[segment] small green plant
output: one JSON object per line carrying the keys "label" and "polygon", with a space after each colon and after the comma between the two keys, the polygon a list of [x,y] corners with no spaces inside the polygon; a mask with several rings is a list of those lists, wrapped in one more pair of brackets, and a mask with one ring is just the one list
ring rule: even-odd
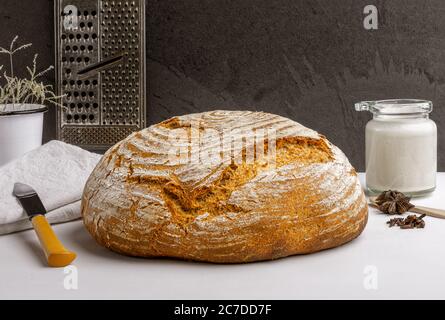
{"label": "small green plant", "polygon": [[[37,61],[38,55],[35,53],[32,64],[32,67],[27,66],[26,68],[30,78],[20,78],[14,75],[14,56],[17,52],[32,46],[32,44],[30,43],[15,47],[18,36],[15,36],[8,49],[0,47],[0,54],[4,54],[9,55],[9,75],[5,71],[3,74],[3,86],[0,82],[0,112],[4,109],[6,104],[10,104],[17,105],[18,110],[23,104],[41,104],[50,103],[56,105],[61,106],[58,101],[61,96],[56,96],[51,85],[46,85],[37,79],[54,68],[52,65],[41,71],[37,71]],[[0,64],[0,71],[5,67]]]}

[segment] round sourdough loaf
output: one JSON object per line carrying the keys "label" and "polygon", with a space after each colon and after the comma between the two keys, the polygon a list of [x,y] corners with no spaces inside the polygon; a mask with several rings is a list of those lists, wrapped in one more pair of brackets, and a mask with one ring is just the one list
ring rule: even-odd
{"label": "round sourdough loaf", "polygon": [[85,187],[82,199],[82,213],[85,226],[91,234],[101,245],[123,254],[146,257],[169,257],[223,263],[234,263],[273,259],[291,255],[309,253],[337,246],[352,240],[360,234],[367,222],[367,204],[355,171],[343,153],[323,136],[287,118],[262,112],[238,111],[214,111],[176,117],[134,133],[108,150],[92,173]]}

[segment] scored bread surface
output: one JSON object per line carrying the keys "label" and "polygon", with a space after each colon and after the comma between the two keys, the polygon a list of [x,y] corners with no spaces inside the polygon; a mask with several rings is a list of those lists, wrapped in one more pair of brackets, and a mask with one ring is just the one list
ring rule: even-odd
{"label": "scored bread surface", "polygon": [[[246,262],[279,258],[290,255],[309,253],[337,246],[356,238],[367,224],[367,204],[355,171],[344,154],[323,136],[289,119],[268,113],[244,111],[212,111],[175,117],[131,135],[108,150],[91,175],[85,187],[82,199],[82,214],[85,226],[94,238],[102,245],[122,254],[146,257],[167,257],[224,263]],[[275,153],[266,153],[270,140],[264,140],[264,145],[256,144],[248,136],[242,144],[229,144],[234,135],[248,135],[271,129],[275,136]],[[203,161],[188,161],[172,155],[172,150],[186,150],[188,159],[199,159],[198,150],[206,155]],[[246,160],[246,148],[265,151],[251,161]],[[233,160],[241,153],[241,161]],[[199,139],[189,139],[198,133]]]}

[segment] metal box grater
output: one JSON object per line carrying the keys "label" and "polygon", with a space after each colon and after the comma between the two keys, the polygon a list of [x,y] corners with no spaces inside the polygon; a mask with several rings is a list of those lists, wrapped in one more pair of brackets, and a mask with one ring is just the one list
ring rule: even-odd
{"label": "metal box grater", "polygon": [[59,95],[64,95],[61,102],[65,108],[59,108],[57,114],[57,135],[60,140],[96,151],[103,151],[130,134],[145,127],[145,0],[56,0],[55,5],[56,56],[56,90]]}

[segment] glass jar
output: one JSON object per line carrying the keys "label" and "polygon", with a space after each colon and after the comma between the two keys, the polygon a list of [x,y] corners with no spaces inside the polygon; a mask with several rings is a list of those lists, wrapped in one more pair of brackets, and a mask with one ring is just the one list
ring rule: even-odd
{"label": "glass jar", "polygon": [[374,194],[390,189],[399,191],[412,196],[420,196],[434,191],[436,184],[437,158],[437,128],[435,123],[428,117],[433,108],[432,101],[408,99],[398,100],[364,101],[355,104],[355,110],[360,111],[370,111],[373,115],[373,119],[366,124],[366,186],[369,193]]}

